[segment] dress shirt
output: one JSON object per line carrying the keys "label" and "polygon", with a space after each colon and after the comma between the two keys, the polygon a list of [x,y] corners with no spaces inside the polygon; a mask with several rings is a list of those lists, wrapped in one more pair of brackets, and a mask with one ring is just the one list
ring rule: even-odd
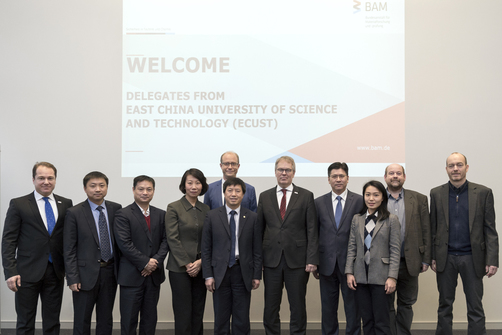
{"label": "dress shirt", "polygon": [[[45,208],[45,203],[44,196],[40,194],[36,191],[34,191],[34,194],[39,211],[46,228],[47,230],[48,228],[46,215]],[[54,214],[55,220],[55,222],[57,222],[58,216],[58,212],[56,202],[53,193],[51,193],[48,197]]]}
{"label": "dress shirt", "polygon": [[[292,194],[293,189],[293,185],[291,183],[289,186],[285,188],[287,190],[286,195],[286,211]],[[279,208],[280,209],[281,202],[282,200],[283,194],[282,190],[283,188],[278,185],[277,184],[277,189],[276,194],[277,192],[277,197]]]}
{"label": "dress shirt", "polygon": [[[238,207],[238,208],[234,210],[237,213],[235,214],[234,215],[234,219],[236,227],[236,231],[235,232],[236,236],[235,251],[235,258],[238,259],[239,259],[239,251],[238,242],[239,222],[239,218],[241,206]],[[233,210],[226,205],[225,204],[227,214],[228,222],[230,226],[230,220],[231,216],[230,212]]]}
{"label": "dress shirt", "polygon": [[398,218],[401,225],[401,240],[402,244],[401,247],[401,256],[405,255],[404,254],[405,232],[406,225],[405,218],[406,217],[405,213],[404,192],[402,188],[397,199],[393,197],[387,188],[388,200],[388,209],[390,213],[395,214]]}
{"label": "dress shirt", "polygon": [[333,211],[334,215],[336,212],[336,207],[338,203],[338,202],[336,199],[337,195],[341,197],[342,213],[344,208],[347,196],[348,191],[349,190],[345,189],[346,190],[339,195],[332,191],[332,195]]}
{"label": "dress shirt", "polygon": [[224,195],[223,186],[225,181],[226,180],[222,178],[221,183],[221,193],[222,201],[221,203],[225,205],[225,199]]}
{"label": "dress shirt", "polygon": [[91,211],[93,215],[95,222],[95,224],[100,242],[101,244],[101,237],[99,233],[99,216],[100,212],[97,209],[98,206],[102,206],[103,208],[103,212],[105,216],[107,223],[109,239],[110,246],[111,256],[113,256],[113,246],[112,242],[111,237],[110,225],[107,212],[105,200],[103,200],[102,205],[97,205],[88,199],[88,202],[91,208]]}
{"label": "dress shirt", "polygon": [[144,216],[146,217],[150,216],[150,208],[149,205],[146,211],[141,208],[143,207],[139,206],[140,205],[136,203],[136,204],[139,208]]}

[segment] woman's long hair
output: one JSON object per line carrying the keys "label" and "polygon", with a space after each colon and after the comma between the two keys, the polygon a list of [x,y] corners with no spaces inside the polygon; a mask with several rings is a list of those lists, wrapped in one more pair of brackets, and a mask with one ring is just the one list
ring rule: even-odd
{"label": "woman's long hair", "polygon": [[[363,198],[365,197],[365,193],[366,189],[370,186],[376,187],[378,191],[382,193],[382,201],[380,205],[377,209],[378,215],[377,221],[384,220],[388,218],[390,213],[387,208],[388,201],[388,197],[387,192],[384,186],[381,182],[375,180],[371,180],[366,183],[363,187]],[[368,209],[365,199],[363,202],[363,208],[358,214],[365,215]]]}

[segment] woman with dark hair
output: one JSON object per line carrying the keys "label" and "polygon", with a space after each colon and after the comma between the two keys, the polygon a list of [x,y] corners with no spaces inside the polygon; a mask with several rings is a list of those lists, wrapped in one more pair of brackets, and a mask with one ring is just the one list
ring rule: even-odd
{"label": "woman with dark hair", "polygon": [[375,181],[368,181],[363,188],[364,206],[360,213],[355,215],[352,222],[349,240],[346,266],[345,271],[349,288],[356,291],[356,298],[363,321],[363,329],[365,335],[379,334],[384,335],[390,334],[390,325],[388,295],[395,291],[400,261],[401,240],[400,235],[400,224],[396,215],[390,214],[387,208],[388,199],[386,190],[382,183]]}
{"label": "woman with dark hair", "polygon": [[203,316],[207,292],[201,270],[201,240],[203,224],[206,214],[211,208],[198,200],[198,196],[202,195],[207,191],[208,187],[205,176],[200,170],[193,168],[185,172],[180,182],[179,189],[184,195],[181,199],[168,205],[165,220],[168,243],[170,250],[167,266],[172,294],[172,302],[175,320],[175,335],[203,335]]}

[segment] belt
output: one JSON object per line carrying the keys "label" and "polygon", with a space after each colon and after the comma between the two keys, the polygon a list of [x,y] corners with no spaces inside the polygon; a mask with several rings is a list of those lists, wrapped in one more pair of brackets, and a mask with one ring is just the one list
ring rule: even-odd
{"label": "belt", "polygon": [[100,267],[105,267],[109,265],[114,263],[113,257],[112,259],[111,259],[107,261],[99,260],[98,262],[100,263]]}

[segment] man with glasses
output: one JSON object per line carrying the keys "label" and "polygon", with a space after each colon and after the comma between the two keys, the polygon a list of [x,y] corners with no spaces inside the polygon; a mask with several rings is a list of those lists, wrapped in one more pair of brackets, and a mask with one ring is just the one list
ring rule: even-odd
{"label": "man with glasses", "polygon": [[[240,166],[239,157],[235,152],[229,151],[222,154],[220,158],[220,167],[223,173],[222,179],[209,184],[209,188],[204,197],[204,203],[208,205],[212,209],[221,207],[225,204],[223,188],[223,183],[229,178],[236,178]],[[246,192],[242,201],[241,206],[255,212],[257,211],[257,205],[255,188],[245,182],[246,188]]]}
{"label": "man with glasses", "polygon": [[310,273],[316,271],[319,262],[317,216],[312,192],[297,186],[292,183],[295,173],[295,163],[292,157],[282,156],[275,161],[275,173],[278,185],[260,194],[258,210],[258,222],[263,230],[263,256],[265,295],[264,318],[264,326],[267,335],[281,335],[279,313],[284,284],[287,291],[291,314],[290,321],[290,334],[306,334],[306,287]]}

